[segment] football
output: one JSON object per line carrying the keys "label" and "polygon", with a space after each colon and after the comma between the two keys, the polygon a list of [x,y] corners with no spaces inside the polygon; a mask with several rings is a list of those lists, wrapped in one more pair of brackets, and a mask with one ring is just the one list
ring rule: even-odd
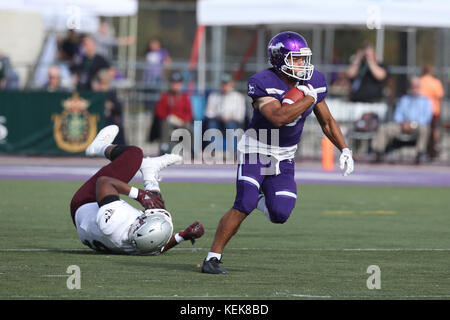
{"label": "football", "polygon": [[295,87],[293,87],[286,93],[282,101],[282,105],[289,105],[303,98],[304,97],[304,93]]}

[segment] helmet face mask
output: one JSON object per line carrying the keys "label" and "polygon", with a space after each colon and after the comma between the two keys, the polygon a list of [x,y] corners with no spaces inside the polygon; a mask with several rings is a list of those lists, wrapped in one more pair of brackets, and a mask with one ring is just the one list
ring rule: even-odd
{"label": "helmet face mask", "polygon": [[[269,60],[273,67],[277,70],[297,80],[310,80],[314,71],[314,67],[311,63],[311,59],[312,53],[305,39],[300,35],[298,33],[287,31],[278,34],[270,40],[268,47]],[[300,58],[303,62],[301,66],[295,61]]]}
{"label": "helmet face mask", "polygon": [[[289,76],[299,80],[307,80],[311,79],[313,71],[314,71],[314,67],[311,63],[311,56],[312,54],[310,48],[305,48],[305,50],[301,50],[300,52],[296,52],[290,51],[283,60],[285,64],[281,67],[281,71]],[[295,60],[299,58],[303,61],[303,65],[299,65],[295,63]]]}
{"label": "helmet face mask", "polygon": [[173,225],[170,213],[163,209],[149,209],[136,219],[134,223],[131,225],[128,233],[129,239],[137,251],[142,254],[159,254],[163,248],[171,238],[173,231]]}

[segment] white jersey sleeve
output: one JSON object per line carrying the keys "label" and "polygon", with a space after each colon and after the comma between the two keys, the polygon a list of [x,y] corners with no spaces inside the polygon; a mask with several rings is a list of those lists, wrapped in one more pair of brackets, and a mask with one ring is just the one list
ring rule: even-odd
{"label": "white jersey sleeve", "polygon": [[97,203],[89,203],[82,206],[76,212],[75,220],[78,234],[82,243],[97,251],[113,252],[133,254],[137,253],[128,239],[128,231],[130,226],[142,212],[121,199],[107,204],[99,208]]}

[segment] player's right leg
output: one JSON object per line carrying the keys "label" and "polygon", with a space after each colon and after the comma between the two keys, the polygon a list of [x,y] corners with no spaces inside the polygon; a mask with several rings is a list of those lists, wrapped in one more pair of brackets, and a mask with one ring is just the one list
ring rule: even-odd
{"label": "player's right leg", "polygon": [[225,269],[219,266],[222,257],[222,253],[229,240],[235,235],[244,219],[255,209],[257,205],[260,186],[265,177],[261,173],[261,169],[264,165],[258,162],[254,164],[249,162],[249,158],[247,155],[244,162],[242,160],[238,167],[236,186],[236,196],[234,205],[221,219],[218,225],[213,243],[209,252],[203,263],[202,268],[203,273],[220,274],[224,274],[228,273]]}
{"label": "player's right leg", "polygon": [[70,210],[73,221],[75,225],[75,214],[78,208],[85,204],[96,202],[96,183],[98,178],[102,176],[112,177],[127,183],[134,177],[140,168],[143,158],[143,151],[139,148],[135,146],[117,146],[111,144],[117,134],[117,130],[113,126],[109,126],[102,129],[89,147],[91,157],[95,154],[99,156],[104,155],[111,161],[108,165],[104,166],[79,188],[73,197],[70,206]]}
{"label": "player's right leg", "polygon": [[236,209],[232,208],[222,217],[218,225],[213,243],[209,252],[202,265],[202,273],[219,274],[227,274],[227,271],[219,265],[221,262],[222,251],[227,243],[238,230],[243,220],[249,215]]}
{"label": "player's right leg", "polygon": [[181,163],[183,159],[180,155],[176,154],[165,154],[158,157],[146,157],[142,160],[142,164],[140,169],[144,182],[145,190],[160,191],[159,186],[159,181],[161,180],[159,176],[159,172],[163,169],[171,165]]}

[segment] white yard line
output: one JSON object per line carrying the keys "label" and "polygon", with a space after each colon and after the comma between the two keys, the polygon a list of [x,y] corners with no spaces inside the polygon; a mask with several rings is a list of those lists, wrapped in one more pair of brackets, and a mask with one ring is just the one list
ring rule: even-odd
{"label": "white yard line", "polygon": [[[364,252],[369,251],[378,251],[382,252],[397,251],[406,251],[404,252],[413,251],[450,251],[450,248],[227,248],[227,250],[242,251],[360,251]],[[90,249],[85,249],[51,248],[5,248],[0,250],[0,252],[65,252],[75,252],[90,251]],[[209,250],[209,248],[175,248],[171,250],[178,251],[196,251]]]}
{"label": "white yard line", "polygon": [[357,296],[359,295],[313,295],[297,293],[287,294],[280,294],[276,293],[272,295],[255,295],[257,296],[249,295],[141,295],[143,296],[135,295],[116,295],[118,296],[110,295],[106,296],[96,295],[50,295],[15,295],[7,296],[9,295],[0,296],[0,299],[10,298],[15,299],[56,299],[67,298],[71,299],[76,298],[86,298],[97,299],[101,298],[112,299],[194,299],[205,298],[228,299],[232,298],[247,299],[266,299],[295,297],[296,298],[319,299],[375,299],[439,299],[450,298],[450,295],[375,295],[371,296],[365,295]]}

